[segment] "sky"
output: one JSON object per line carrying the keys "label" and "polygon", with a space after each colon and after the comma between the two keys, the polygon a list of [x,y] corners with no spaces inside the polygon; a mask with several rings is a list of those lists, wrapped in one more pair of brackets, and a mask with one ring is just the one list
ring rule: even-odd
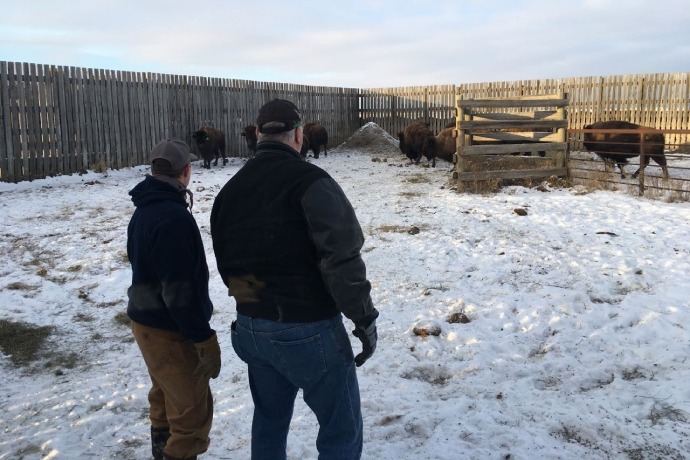
{"label": "sky", "polygon": [[[458,194],[448,182],[450,163],[410,165],[391,137],[371,122],[319,159],[308,158],[338,180],[355,209],[366,239],[362,251],[379,316],[377,351],[358,371],[364,422],[364,460],[391,460],[680,459],[690,458],[690,369],[688,362],[690,330],[690,202],[667,203],[613,191],[591,191],[583,187],[505,187],[493,195]],[[0,185],[0,319],[56,328],[49,341],[53,351],[78,357],[75,367],[39,363],[15,369],[8,356],[0,354],[0,460],[149,459],[148,380],[146,368],[128,328],[114,320],[125,311],[131,272],[126,256],[126,226],[134,209],[127,192],[146,175],[147,167],[139,167]],[[193,213],[200,228],[210,270],[210,296],[216,310],[211,320],[223,352],[220,377],[210,382],[216,403],[210,450],[200,459],[250,459],[250,430],[253,407],[245,367],[231,348],[230,331],[236,308],[218,274],[208,226],[214,196],[245,160],[234,158],[226,165],[204,170],[195,162],[190,190],[194,193]],[[317,420],[298,396],[288,441],[288,460],[316,459]],[[350,337],[356,353],[361,348],[357,339]],[[468,323],[450,320],[465,315]]]}
{"label": "sky", "polygon": [[5,4],[0,19],[0,61],[9,61],[118,70],[341,87],[364,88],[451,84],[627,74],[690,72],[690,11],[686,0],[382,0],[335,2],[319,2],[308,0],[251,2],[231,0],[204,0],[192,3],[178,0],[124,0],[115,2],[100,0],[35,0]]}

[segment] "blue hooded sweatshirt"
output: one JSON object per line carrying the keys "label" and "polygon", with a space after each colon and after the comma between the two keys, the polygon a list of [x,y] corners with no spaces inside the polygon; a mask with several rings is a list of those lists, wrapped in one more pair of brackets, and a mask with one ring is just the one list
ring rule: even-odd
{"label": "blue hooded sweatshirt", "polygon": [[136,209],[128,226],[127,252],[132,268],[132,284],[128,291],[129,300],[127,312],[130,319],[145,326],[179,332],[195,343],[206,341],[214,332],[208,324],[214,309],[208,293],[209,273],[202,240],[196,221],[188,210],[183,184],[178,188],[153,176],[148,176],[129,192]]}

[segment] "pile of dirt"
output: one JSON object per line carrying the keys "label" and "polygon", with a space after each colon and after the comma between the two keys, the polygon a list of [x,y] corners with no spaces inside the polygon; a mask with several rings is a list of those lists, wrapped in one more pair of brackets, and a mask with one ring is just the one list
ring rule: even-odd
{"label": "pile of dirt", "polygon": [[393,137],[375,123],[369,122],[360,128],[349,138],[333,150],[342,152],[355,150],[359,152],[388,157],[395,156],[401,156],[402,154],[399,148],[399,141]]}

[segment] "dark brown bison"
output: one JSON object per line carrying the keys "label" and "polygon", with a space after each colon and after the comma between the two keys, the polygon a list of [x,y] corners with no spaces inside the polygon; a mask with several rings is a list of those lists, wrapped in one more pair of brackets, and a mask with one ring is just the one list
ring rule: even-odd
{"label": "dark brown bison", "polygon": [[[311,149],[315,158],[319,158],[321,146],[324,148],[324,155],[327,156],[328,133],[324,127],[318,123],[306,123],[303,128],[304,137],[308,143],[308,149]],[[304,154],[306,156],[306,150]]]}
{"label": "dark brown bison", "polygon": [[[623,166],[627,164],[629,159],[640,155],[642,141],[644,140],[644,161],[632,177],[636,178],[643,169],[649,164],[650,158],[662,167],[664,179],[669,177],[666,158],[664,154],[664,148],[665,142],[663,132],[653,131],[644,131],[644,134],[630,133],[613,134],[609,133],[584,133],[584,145],[586,149],[595,153],[608,164],[617,164],[621,173],[621,178],[625,178]],[[649,130],[649,128],[625,121],[612,120],[598,122],[584,126],[584,129],[637,129]]]}
{"label": "dark brown bison", "polygon": [[432,167],[435,167],[436,151],[436,139],[432,131],[422,123],[415,122],[406,126],[403,131],[398,133],[400,151],[409,158],[411,162],[418,163],[424,155],[428,160],[432,162]]}
{"label": "dark brown bison", "polygon": [[192,135],[196,142],[198,149],[203,161],[203,168],[210,169],[211,160],[215,159],[214,166],[217,166],[219,157],[222,156],[223,160],[223,165],[227,164],[228,160],[226,157],[225,147],[225,136],[224,132],[208,126],[203,126]]}
{"label": "dark brown bison", "polygon": [[451,163],[453,162],[453,156],[457,150],[456,143],[456,139],[453,135],[453,131],[455,128],[454,122],[452,127],[446,127],[437,134],[435,138],[435,156],[440,159],[444,160]]}
{"label": "dark brown bison", "polygon": [[250,156],[254,156],[256,152],[257,141],[256,126],[252,124],[245,127],[242,132],[241,136],[245,137],[246,142],[247,146],[250,151]]}

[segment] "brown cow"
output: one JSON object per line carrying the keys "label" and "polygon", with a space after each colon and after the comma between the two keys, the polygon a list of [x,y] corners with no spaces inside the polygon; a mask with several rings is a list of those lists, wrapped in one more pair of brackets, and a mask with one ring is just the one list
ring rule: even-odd
{"label": "brown cow", "polygon": [[435,167],[436,151],[436,139],[432,131],[422,123],[415,122],[406,126],[403,131],[398,133],[400,151],[409,158],[411,162],[417,163],[421,160],[422,156],[426,157],[428,161],[432,161],[432,167]]}
{"label": "brown cow", "polygon": [[203,168],[210,169],[211,160],[215,158],[214,166],[217,166],[219,157],[222,156],[223,160],[223,165],[227,164],[228,160],[226,157],[225,146],[225,136],[224,132],[208,126],[203,126],[191,136],[195,139],[195,140],[201,156],[203,160]]}
{"label": "brown cow", "polygon": [[[665,140],[662,132],[655,130],[651,132],[645,132],[642,139],[642,134],[630,133],[613,134],[609,133],[584,133],[584,145],[586,149],[593,152],[604,160],[606,164],[617,164],[621,173],[621,178],[626,178],[623,168],[629,159],[641,155],[641,142],[644,138],[644,162],[632,176],[634,179],[649,164],[650,158],[662,167],[664,179],[669,177],[667,163],[664,151]],[[583,127],[585,129],[650,129],[643,126],[625,121],[613,120],[597,122]]]}
{"label": "brown cow", "polygon": [[252,124],[245,127],[241,133],[241,136],[245,137],[246,142],[247,146],[250,151],[250,156],[254,156],[256,152],[257,142],[256,125]]}
{"label": "brown cow", "polygon": [[328,133],[324,127],[318,123],[306,123],[303,128],[304,138],[308,141],[308,146],[304,153],[305,156],[308,149],[312,150],[314,158],[318,159],[319,157],[321,146],[324,146],[324,155],[327,156]]}

